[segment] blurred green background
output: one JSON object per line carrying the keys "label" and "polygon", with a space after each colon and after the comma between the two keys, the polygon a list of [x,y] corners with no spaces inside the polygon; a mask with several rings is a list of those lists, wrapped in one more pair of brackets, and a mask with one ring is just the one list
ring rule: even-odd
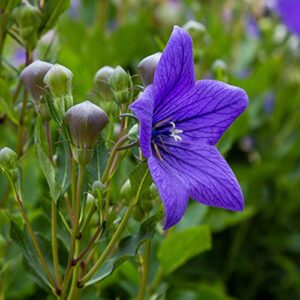
{"label": "blurred green background", "polygon": [[[246,207],[244,213],[232,213],[218,209],[209,208],[192,202],[182,222],[175,227],[179,230],[200,224],[207,224],[213,233],[211,249],[190,259],[165,277],[160,287],[162,294],[152,299],[190,300],[271,299],[300,300],[300,92],[300,38],[289,33],[274,12],[268,9],[263,1],[245,1],[223,0],[214,1],[136,0],[73,0],[70,7],[59,20],[58,25],[41,39],[34,54],[35,58],[63,64],[74,72],[73,88],[75,103],[89,98],[95,72],[104,65],[114,66],[121,65],[133,75],[137,73],[137,65],[142,58],[155,52],[163,50],[174,25],[184,26],[190,19],[203,23],[202,31],[190,30],[194,43],[195,66],[198,79],[208,78],[219,79],[241,87],[247,91],[250,101],[248,109],[225,134],[218,146],[234,171],[241,185],[245,197]],[[0,299],[46,299],[45,295],[22,270],[22,260],[20,252],[8,238],[9,218],[20,219],[13,206],[6,179],[0,173]],[[139,278],[130,261],[124,264],[108,279],[95,288],[86,292],[85,299],[130,299]],[[39,224],[42,213],[48,206],[43,195],[45,186],[40,169],[36,167],[34,151],[30,149],[22,161],[25,198],[30,202],[26,204],[34,221]],[[5,64],[7,86],[14,88],[16,84],[15,72],[19,71],[24,63],[24,51],[9,36],[3,53],[9,64]],[[15,125],[5,116],[3,103],[0,103],[0,148],[7,146],[15,148]],[[153,263],[150,268],[150,277],[153,278],[157,266]],[[191,247],[198,247],[201,241],[195,240]],[[105,291],[99,296],[98,289]],[[120,178],[127,178],[125,172]]]}

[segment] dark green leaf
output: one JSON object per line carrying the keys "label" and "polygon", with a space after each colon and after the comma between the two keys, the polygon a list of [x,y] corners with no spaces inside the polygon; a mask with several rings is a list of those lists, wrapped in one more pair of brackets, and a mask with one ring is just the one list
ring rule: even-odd
{"label": "dark green leaf", "polygon": [[38,258],[31,241],[28,234],[26,230],[22,230],[13,222],[11,222],[10,235],[12,239],[20,248],[22,252],[24,258],[24,262],[25,270],[29,272],[31,276],[33,276],[36,282],[42,287],[48,291],[51,286],[45,275],[45,274],[38,260]]}
{"label": "dark green leaf", "polygon": [[161,244],[158,254],[158,257],[165,272],[170,273],[193,257],[207,250],[211,249],[211,236],[210,232],[209,227],[204,225],[192,227],[178,232],[174,231],[170,232]]}
{"label": "dark green leaf", "polygon": [[[131,191],[132,195],[136,195],[137,192],[140,186],[141,180],[145,175],[145,174],[148,170],[147,164],[145,163],[140,163],[139,165],[134,168],[130,175],[130,177]],[[148,172],[144,181],[141,188],[140,194],[142,194],[152,183],[152,179],[150,173],[151,172]]]}

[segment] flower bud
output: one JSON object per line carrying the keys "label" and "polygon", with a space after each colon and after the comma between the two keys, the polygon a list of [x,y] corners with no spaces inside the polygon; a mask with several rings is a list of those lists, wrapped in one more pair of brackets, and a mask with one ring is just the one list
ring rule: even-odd
{"label": "flower bud", "polygon": [[194,20],[189,20],[182,28],[188,32],[193,38],[197,38],[197,37],[205,35],[207,31],[205,26],[201,23]]}
{"label": "flower bud", "polygon": [[226,81],[227,81],[227,66],[225,62],[222,60],[218,59],[216,60],[215,60],[212,66],[212,69],[214,76],[217,80]]}
{"label": "flower bud", "polygon": [[65,111],[69,109],[73,104],[72,87],[72,83],[73,73],[67,68],[59,64],[55,64],[47,73],[44,78],[44,84],[48,87],[50,91],[53,96],[53,104],[56,112],[59,118],[63,118]]}
{"label": "flower bud", "polygon": [[154,78],[154,76],[157,66],[162,54],[161,52],[158,52],[154,54],[146,57],[138,64],[138,70],[142,79],[143,83],[145,87],[152,83]]}
{"label": "flower bud", "polygon": [[66,112],[65,117],[65,121],[69,130],[71,139],[74,146],[73,150],[74,157],[77,162],[83,165],[89,163],[92,158],[93,153],[95,147],[98,142],[99,136],[102,129],[107,125],[108,121],[108,117],[106,113],[100,108],[89,101],[84,102],[79,104],[72,107]]}
{"label": "flower bud", "polygon": [[61,65],[55,63],[47,73],[44,78],[44,83],[55,97],[60,97],[66,95],[72,95],[72,83],[73,73],[67,68]]}
{"label": "flower bud", "polygon": [[0,168],[8,172],[9,171],[16,168],[17,164],[18,156],[14,151],[7,147],[4,147],[4,148],[0,150]]}
{"label": "flower bud", "polygon": [[121,188],[120,193],[121,196],[127,200],[130,200],[132,196],[131,187],[130,181],[128,178],[128,181],[127,179]]}
{"label": "flower bud", "polygon": [[109,83],[109,79],[114,70],[113,68],[108,66],[104,66],[97,71],[94,77],[93,84],[94,82],[94,90],[97,95],[104,99],[108,99],[111,98],[112,94],[112,92]]}
{"label": "flower bud", "polygon": [[25,86],[28,91],[32,96],[35,103],[36,104],[40,103],[41,100],[46,93],[46,87],[44,84],[43,80],[46,74],[50,69],[53,65],[43,61],[37,60],[32,63],[23,69],[23,70],[20,75],[20,79],[21,81]]}
{"label": "flower bud", "polygon": [[129,75],[122,67],[118,66],[114,69],[114,70],[109,79],[109,82],[112,90],[115,96],[118,100],[120,103],[124,103],[128,102],[130,96],[130,92],[129,92],[131,84],[131,80]]}
{"label": "flower bud", "polygon": [[50,120],[50,113],[46,102],[45,97],[48,92],[46,87],[43,82],[44,77],[45,75],[53,65],[43,61],[37,60],[32,63],[23,69],[20,75],[20,80],[25,86],[27,90],[33,98],[34,103],[36,112],[40,114],[46,120]]}
{"label": "flower bud", "polygon": [[14,9],[12,14],[15,21],[19,28],[19,33],[27,48],[31,49],[31,50],[35,48],[37,43],[38,37],[38,31],[41,21],[41,14],[38,8],[32,5],[26,1],[19,6]]}

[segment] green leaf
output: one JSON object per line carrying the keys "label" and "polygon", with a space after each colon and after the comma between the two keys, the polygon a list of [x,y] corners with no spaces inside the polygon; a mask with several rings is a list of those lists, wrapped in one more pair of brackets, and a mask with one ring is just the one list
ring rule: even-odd
{"label": "green leaf", "polygon": [[[132,195],[136,195],[137,192],[140,186],[141,180],[145,175],[148,169],[148,167],[146,163],[141,163],[135,167],[131,173],[129,178],[130,180],[131,187],[131,191]],[[150,173],[149,171],[145,178],[141,188],[140,194],[142,195],[143,192],[148,188],[149,188],[152,183],[152,179]]]}
{"label": "green leaf", "polygon": [[45,275],[45,274],[38,260],[37,255],[32,244],[32,243],[26,230],[22,230],[13,222],[11,222],[10,235],[12,239],[20,248],[22,252],[24,259],[24,264],[25,270],[29,272],[36,282],[38,284],[44,289],[49,290],[51,286]]}
{"label": "green leaf", "polygon": [[167,274],[173,271],[177,268],[182,265],[194,256],[198,255],[203,252],[207,250],[211,249],[211,234],[208,226],[204,225],[188,228],[188,229],[176,232],[176,231],[171,232],[162,242],[159,249],[158,257],[162,266],[164,270]]}
{"label": "green leaf", "polygon": [[225,210],[215,209],[210,209],[208,213],[205,217],[203,221],[203,223],[208,224],[213,232],[219,232],[224,230],[228,228],[229,227],[239,224],[247,220],[252,217],[255,213],[255,209],[252,207],[248,207],[242,212],[233,212]]}
{"label": "green leaf", "polygon": [[57,201],[59,197],[61,192],[61,188],[58,184],[56,180],[55,170],[44,149],[42,145],[42,135],[41,137],[42,129],[42,125],[41,120],[38,116],[36,123],[35,130],[35,144],[37,155],[39,161],[44,175],[48,184],[50,192],[50,194],[52,198],[55,202]]}
{"label": "green leaf", "polygon": [[58,19],[63,12],[69,8],[70,4],[70,0],[47,0],[44,5],[41,11],[42,13],[42,17],[41,28],[40,30],[42,34],[55,26]]}
{"label": "green leaf", "polygon": [[120,241],[119,247],[118,251],[114,257],[106,261],[103,265],[90,281],[87,282],[86,286],[92,285],[104,279],[113,273],[115,269],[128,259],[128,258],[133,257],[136,255],[138,249],[143,242],[152,238],[156,230],[156,226],[162,217],[162,211],[160,211],[151,217],[142,224],[138,233],[132,236],[126,237]]}

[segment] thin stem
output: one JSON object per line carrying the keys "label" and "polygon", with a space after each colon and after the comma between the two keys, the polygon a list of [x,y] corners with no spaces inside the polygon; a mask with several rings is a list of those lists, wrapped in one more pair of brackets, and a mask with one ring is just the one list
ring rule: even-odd
{"label": "thin stem", "polygon": [[45,258],[43,255],[38,243],[37,239],[35,235],[32,227],[27,215],[21,198],[17,191],[15,186],[11,179],[10,178],[11,185],[12,185],[16,201],[17,204],[23,218],[28,230],[28,232],[33,243],[33,245],[39,258],[41,264],[43,268],[46,273],[49,280],[53,288],[54,286],[55,291],[58,295],[60,293],[60,289],[57,286],[53,276],[51,273]]}
{"label": "thin stem", "polygon": [[75,204],[75,202],[76,186],[76,177],[75,170],[76,166],[71,149],[70,147],[70,163],[71,181],[71,200],[73,208]]}
{"label": "thin stem", "polygon": [[91,207],[85,219],[84,220],[84,221],[80,229],[80,233],[82,234],[85,230],[91,220],[93,215],[97,209],[96,204],[95,206],[95,202]]}
{"label": "thin stem", "polygon": [[99,237],[100,236],[103,229],[103,226],[99,226],[97,229],[97,230],[93,236],[88,243],[84,250],[80,253],[76,259],[74,259],[74,264],[78,264],[82,259],[88,252],[91,248],[94,243]]}
{"label": "thin stem", "polygon": [[73,214],[69,198],[68,194],[66,193],[64,196],[64,198],[66,205],[68,213],[71,226],[72,229],[74,225],[73,226],[74,221],[73,218]]}
{"label": "thin stem", "polygon": [[53,153],[52,140],[51,131],[50,122],[48,121],[46,121],[45,124],[46,137],[48,145],[48,151],[49,151],[48,155],[51,162],[53,163]]}
{"label": "thin stem", "polygon": [[98,270],[109,255],[123,232],[127,224],[128,220],[132,213],[139,199],[141,191],[141,188],[146,177],[148,170],[143,177],[140,184],[139,188],[135,197],[131,202],[122,220],[109,243],[104,251],[97,261],[96,261],[94,265],[90,270],[84,277],[79,280],[78,285],[79,286],[83,287],[86,282],[89,281]]}
{"label": "thin stem", "polygon": [[59,287],[61,287],[62,281],[59,264],[58,250],[57,233],[57,207],[56,203],[52,200],[51,208],[52,214],[52,219],[51,217],[52,223],[51,229],[52,237],[52,252],[54,268],[55,273],[57,281]]}
{"label": "thin stem", "polygon": [[137,300],[143,300],[145,295],[147,285],[149,268],[150,252],[151,241],[149,240],[148,239],[145,243],[145,251],[143,259],[142,275],[139,292],[138,293]]}
{"label": "thin stem", "polygon": [[109,179],[110,179],[111,169],[112,166],[115,159],[115,157],[118,151],[118,148],[124,144],[128,138],[128,135],[124,135],[117,141],[112,150],[104,172],[101,180],[103,184],[106,184]]}
{"label": "thin stem", "polygon": [[[74,219],[73,227],[72,232],[70,248],[68,260],[68,264],[65,275],[63,283],[63,294],[64,294],[67,288],[70,277],[72,273],[72,271],[74,255],[76,248],[76,241],[78,233],[79,225],[80,209],[82,189],[83,185],[84,175],[84,166],[80,165],[79,166],[77,188],[75,200]],[[73,282],[72,285],[73,287]]]}

